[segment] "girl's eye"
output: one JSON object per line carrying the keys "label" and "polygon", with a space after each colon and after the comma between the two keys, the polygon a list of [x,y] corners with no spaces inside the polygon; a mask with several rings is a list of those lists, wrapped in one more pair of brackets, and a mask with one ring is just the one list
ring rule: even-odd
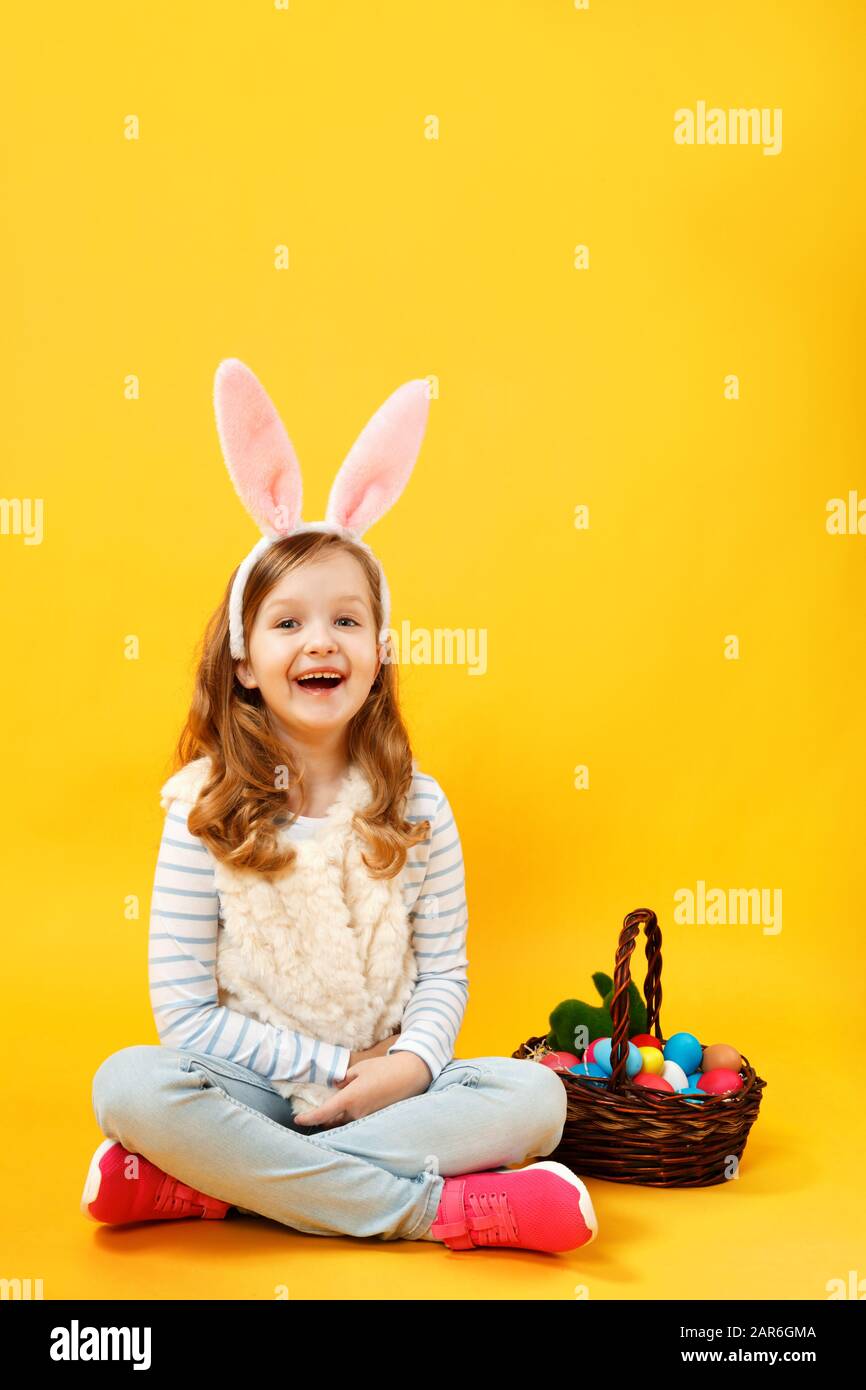
{"label": "girl's eye", "polygon": [[[337,620],[339,622],[348,622],[354,625],[359,625],[355,619],[346,615]],[[282,620],[276,625],[278,629],[283,628],[285,623],[294,623],[299,621],[293,618]]]}

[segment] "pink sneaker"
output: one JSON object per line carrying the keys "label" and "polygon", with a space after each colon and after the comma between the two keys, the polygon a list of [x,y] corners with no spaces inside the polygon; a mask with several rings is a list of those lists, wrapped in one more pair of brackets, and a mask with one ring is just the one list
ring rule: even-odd
{"label": "pink sneaker", "polygon": [[141,1155],[136,1155],[138,1170],[136,1177],[126,1176],[124,1169],[130,1154],[117,1140],[105,1139],[97,1148],[91,1160],[80,1203],[82,1213],[95,1221],[111,1224],[196,1217],[207,1219],[222,1219],[231,1205],[202,1193],[167,1174]]}
{"label": "pink sneaker", "polygon": [[564,1164],[554,1161],[540,1161],[519,1169],[475,1172],[446,1178],[435,1220],[428,1233],[456,1251],[479,1247],[514,1247],[555,1252],[572,1250],[592,1242],[598,1234],[598,1223],[589,1193],[583,1182]]}

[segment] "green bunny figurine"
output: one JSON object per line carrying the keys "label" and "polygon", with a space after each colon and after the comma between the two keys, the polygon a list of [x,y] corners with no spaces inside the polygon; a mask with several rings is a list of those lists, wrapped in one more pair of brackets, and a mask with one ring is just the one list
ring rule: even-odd
{"label": "green bunny figurine", "polygon": [[[646,1004],[633,980],[629,983],[629,1036],[647,1032],[647,1019]],[[604,1008],[610,1013],[614,989],[612,978],[598,971],[592,978],[599,993],[602,997]]]}
{"label": "green bunny figurine", "polygon": [[[597,1008],[575,998],[561,1001],[550,1014],[551,1031],[547,1039],[552,1048],[570,1053],[580,1053],[588,1043],[599,1037],[612,1036],[612,1023],[610,1015],[605,1007]],[[586,1030],[585,1042],[577,1033],[578,1028]]]}
{"label": "green bunny figurine", "polygon": [[[613,1025],[610,1010],[614,989],[612,977],[597,971],[591,978],[602,1000],[602,1006],[593,1006],[577,999],[562,1000],[549,1015],[550,1031],[545,1040],[551,1048],[572,1053],[581,1053],[585,1044],[578,1040],[578,1029],[586,1029],[586,1045],[599,1037],[612,1037]],[[629,990],[629,1036],[645,1032],[647,1020],[645,1003],[632,980]]]}

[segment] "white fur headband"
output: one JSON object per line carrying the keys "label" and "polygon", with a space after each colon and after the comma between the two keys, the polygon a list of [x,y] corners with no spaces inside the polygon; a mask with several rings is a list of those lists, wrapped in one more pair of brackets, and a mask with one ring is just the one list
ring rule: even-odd
{"label": "white fur headband", "polygon": [[373,415],[349,451],[332,484],[324,521],[301,521],[302,483],[297,456],[274,405],[253,372],[243,362],[233,358],[221,362],[215,375],[214,400],[217,429],[229,475],[245,507],[263,535],[239,566],[231,589],[229,615],[231,656],[240,660],[246,658],[243,628],[243,597],[248,575],[261,554],[275,541],[292,534],[314,531],[338,533],[360,545],[378,565],[384,617],[377,641],[386,642],[390,621],[390,594],[381,563],[360,536],[392,506],[404,490],[420,450],[427,423],[429,400],[426,379],[416,379],[399,386]]}

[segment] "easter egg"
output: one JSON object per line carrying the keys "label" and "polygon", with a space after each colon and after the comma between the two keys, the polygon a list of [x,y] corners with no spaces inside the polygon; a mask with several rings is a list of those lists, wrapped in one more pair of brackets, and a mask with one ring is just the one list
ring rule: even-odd
{"label": "easter egg", "polygon": [[739,1074],[730,1069],[719,1068],[703,1073],[697,1087],[710,1094],[715,1095],[729,1094],[742,1088],[743,1082]]}
{"label": "easter egg", "polygon": [[642,1071],[651,1074],[661,1074],[665,1065],[663,1054],[659,1048],[649,1045],[637,1046],[642,1059]]}
{"label": "easter egg", "polygon": [[633,1078],[634,1084],[649,1089],[660,1091],[673,1092],[674,1088],[669,1081],[661,1076],[647,1072],[641,1072]]}
{"label": "easter egg", "polygon": [[673,1089],[678,1092],[684,1090],[688,1087],[689,1082],[685,1072],[676,1062],[668,1060],[664,1061],[660,1073],[671,1085]]}
{"label": "easter egg", "polygon": [[663,1052],[663,1044],[661,1040],[652,1035],[646,1034],[636,1034],[629,1039],[640,1049],[646,1046],[651,1046]]}
{"label": "easter egg", "polygon": [[582,1060],[588,1063],[594,1061],[594,1052],[596,1044],[600,1039],[595,1039],[589,1043],[583,1054]]}
{"label": "easter egg", "polygon": [[[596,1040],[593,1056],[593,1062],[601,1066],[607,1075],[611,1075],[613,1070],[611,1060],[612,1038],[601,1038]],[[629,1042],[626,1060],[626,1076],[635,1077],[642,1069],[642,1059],[640,1053],[633,1043]]]}
{"label": "easter egg", "polygon": [[685,1090],[678,1093],[682,1096],[692,1101],[705,1099],[707,1096],[707,1092],[702,1090],[696,1086],[690,1086]]}
{"label": "easter egg", "polygon": [[626,1060],[626,1073],[628,1077],[634,1077],[641,1073],[643,1065],[641,1055],[637,1047],[629,1041],[628,1046],[628,1052]]}
{"label": "easter egg", "polygon": [[700,1081],[702,1073],[699,1071],[691,1073],[688,1077],[688,1080],[690,1087],[697,1087],[699,1081]]}
{"label": "easter egg", "polygon": [[575,1054],[563,1051],[552,1051],[545,1054],[539,1059],[540,1065],[546,1066],[554,1070],[570,1070],[579,1059]]}
{"label": "easter egg", "polygon": [[739,1072],[742,1066],[742,1057],[732,1046],[722,1043],[708,1046],[704,1050],[701,1071],[705,1073],[715,1069],[726,1069],[735,1072]]}
{"label": "easter egg", "polygon": [[602,1068],[595,1062],[585,1063],[581,1062],[569,1069],[571,1074],[576,1075],[578,1079],[596,1082],[600,1080],[606,1080],[609,1074],[604,1072]]}
{"label": "easter egg", "polygon": [[692,1034],[685,1032],[679,1032],[670,1037],[664,1047],[664,1056],[666,1060],[676,1062],[686,1074],[700,1070],[703,1056],[703,1050],[697,1038]]}
{"label": "easter egg", "polygon": [[[600,1066],[607,1075],[613,1074],[610,1062],[612,1039],[608,1037],[602,1037],[594,1040],[591,1045],[592,1049],[591,1062]],[[587,1060],[588,1049],[584,1056],[584,1060]]]}

